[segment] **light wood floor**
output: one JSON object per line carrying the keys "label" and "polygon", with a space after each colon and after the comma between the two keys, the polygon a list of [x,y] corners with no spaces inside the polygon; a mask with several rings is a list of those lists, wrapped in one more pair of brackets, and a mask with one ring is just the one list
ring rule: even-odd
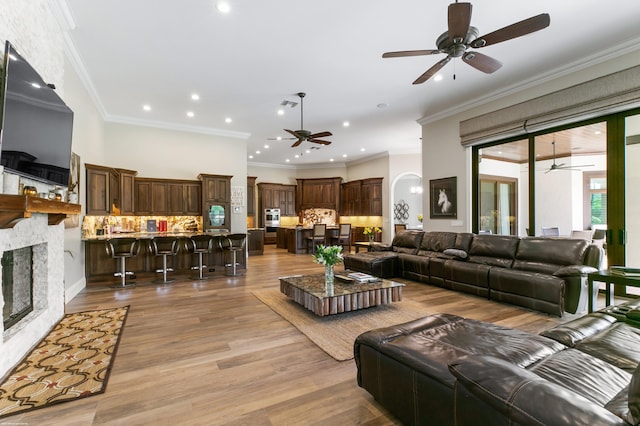
{"label": "light wood floor", "polygon": [[[141,284],[132,289],[116,290],[107,287],[89,288],[78,295],[66,306],[67,313],[131,304],[130,311],[105,394],[46,408],[0,420],[0,424],[57,425],[323,425],[389,425],[398,423],[356,383],[356,368],[353,361],[339,362],[327,355],[293,327],[252,295],[253,289],[278,288],[278,277],[292,274],[319,273],[322,267],[313,263],[310,255],[294,255],[267,245],[265,255],[250,257],[246,276],[219,278],[204,281],[179,281],[169,285]],[[537,332],[566,320],[422,284],[399,280],[407,283],[402,297],[429,304],[435,311],[446,312]]]}

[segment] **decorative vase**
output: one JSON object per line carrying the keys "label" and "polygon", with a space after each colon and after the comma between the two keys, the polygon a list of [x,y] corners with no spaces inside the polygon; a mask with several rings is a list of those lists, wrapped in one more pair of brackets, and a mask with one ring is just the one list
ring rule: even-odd
{"label": "decorative vase", "polygon": [[368,238],[369,244],[372,244],[374,241],[374,235],[372,234],[368,234]]}
{"label": "decorative vase", "polygon": [[329,264],[325,265],[325,283],[326,287],[333,286],[334,282],[334,265],[327,265]]}

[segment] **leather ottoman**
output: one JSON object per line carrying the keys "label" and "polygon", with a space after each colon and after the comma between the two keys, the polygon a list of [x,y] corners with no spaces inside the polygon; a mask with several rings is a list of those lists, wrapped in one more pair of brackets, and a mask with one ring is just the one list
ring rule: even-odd
{"label": "leather ottoman", "polygon": [[395,270],[397,255],[395,252],[367,252],[363,253],[351,254],[344,256],[343,260],[345,269],[353,271],[366,273],[381,278],[390,278],[395,276]]}

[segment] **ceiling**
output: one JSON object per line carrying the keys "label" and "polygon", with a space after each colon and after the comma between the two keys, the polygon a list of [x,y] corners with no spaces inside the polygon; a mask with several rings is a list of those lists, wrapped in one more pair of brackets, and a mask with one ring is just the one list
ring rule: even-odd
{"label": "ceiling", "polygon": [[[636,0],[596,0],[567,1],[547,0],[530,1],[494,0],[474,0],[471,24],[484,34],[546,11],[551,17],[550,27],[529,35],[484,48],[480,51],[501,61],[504,66],[493,74],[485,74],[456,59],[442,69],[443,80],[414,85],[410,83],[445,55],[381,59],[383,51],[434,49],[437,37],[446,30],[448,1],[329,0],[317,1],[285,0],[228,0],[231,10],[226,15],[216,10],[216,0],[117,0],[98,2],[82,0],[58,0],[71,25],[67,46],[106,121],[148,125],[246,139],[249,163],[300,166],[348,162],[385,152],[393,154],[421,152],[421,129],[416,120],[425,117],[442,117],[528,85],[634,51],[640,47],[640,3]],[[327,147],[306,142],[292,149],[292,141],[268,139],[290,136],[282,130],[300,128],[300,105],[293,108],[281,107],[283,100],[298,101],[297,92],[304,92],[304,128],[312,132],[330,131],[332,144]],[[194,92],[201,97],[196,102],[190,98]],[[150,105],[151,111],[143,111],[143,105]]]}

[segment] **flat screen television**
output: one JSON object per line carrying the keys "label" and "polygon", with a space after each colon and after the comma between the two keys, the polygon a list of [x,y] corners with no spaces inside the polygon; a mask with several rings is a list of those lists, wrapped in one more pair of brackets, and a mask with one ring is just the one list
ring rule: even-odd
{"label": "flat screen television", "polygon": [[35,70],[14,48],[7,40],[5,49],[0,96],[0,161],[7,171],[50,184],[67,187],[69,182],[73,119],[73,112]]}

